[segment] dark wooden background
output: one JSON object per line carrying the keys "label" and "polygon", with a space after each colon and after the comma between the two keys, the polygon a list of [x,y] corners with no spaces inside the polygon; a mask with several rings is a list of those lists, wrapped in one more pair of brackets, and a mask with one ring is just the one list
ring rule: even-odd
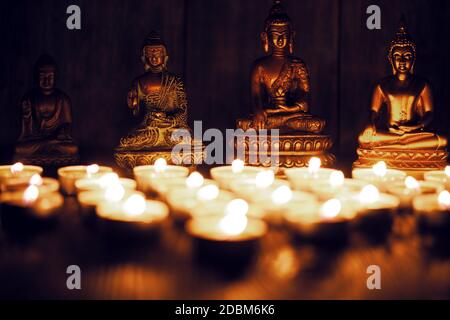
{"label": "dark wooden background", "polygon": [[[3,155],[13,145],[19,133],[20,98],[32,85],[32,66],[42,52],[52,53],[61,68],[57,85],[72,97],[74,118],[74,136],[83,149],[93,148],[105,150],[112,149],[132,124],[131,117],[126,106],[126,92],[133,78],[142,72],[139,49],[146,34],[152,29],[159,30],[168,45],[170,56],[169,66],[171,70],[182,75],[186,82],[190,106],[190,120],[204,120],[203,127],[234,128],[235,118],[249,113],[249,71],[252,61],[262,54],[259,37],[272,0],[149,0],[135,1],[115,0],[103,1],[81,0],[73,1],[47,0],[35,1],[16,0],[1,3],[0,28],[2,47],[0,51],[0,144]],[[435,127],[448,135],[450,124],[447,108],[450,104],[450,50],[450,2],[446,0],[340,0],[286,0],[286,5],[297,32],[295,54],[305,60],[311,72],[313,112],[329,119],[328,129],[336,139],[335,152],[342,158],[351,159],[354,155],[357,136],[366,123],[371,90],[374,81],[390,71],[386,56],[387,44],[395,33],[401,12],[405,13],[410,30],[418,46],[417,72],[428,77],[434,88],[436,107]],[[82,12],[82,30],[72,32],[66,28],[66,8],[72,4],[80,5]],[[377,3],[382,9],[382,30],[369,31],[366,27],[366,7]]]}

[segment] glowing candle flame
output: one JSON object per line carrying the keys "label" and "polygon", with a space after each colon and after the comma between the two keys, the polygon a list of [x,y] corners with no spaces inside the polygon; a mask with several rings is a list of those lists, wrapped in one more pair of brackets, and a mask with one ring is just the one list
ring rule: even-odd
{"label": "glowing candle flame", "polygon": [[93,164],[88,166],[87,165],[86,170],[88,177],[90,177],[94,174],[98,173],[100,168],[99,165],[95,164]]}
{"label": "glowing candle flame", "polygon": [[445,172],[445,174],[448,175],[446,176],[450,178],[450,165],[448,165],[447,167],[446,165]]}
{"label": "glowing candle flame", "polygon": [[385,162],[383,161],[381,161],[377,163],[373,166],[373,171],[375,175],[379,177],[383,177],[386,175],[387,171],[387,167]]}
{"label": "glowing candle flame", "polygon": [[154,166],[155,172],[160,173],[164,172],[167,168],[167,161],[163,158],[159,158],[155,161]]}
{"label": "glowing candle flame", "polygon": [[406,188],[414,190],[416,190],[420,189],[420,185],[419,182],[413,177],[409,176],[405,179],[405,184]]}
{"label": "glowing candle flame", "polygon": [[43,184],[43,180],[41,176],[39,174],[35,174],[30,178],[29,183],[30,185],[34,185],[38,186]]}
{"label": "glowing candle flame", "polygon": [[441,192],[440,193],[438,197],[438,201],[440,205],[446,208],[450,208],[450,193],[446,190]]}
{"label": "glowing candle flame", "polygon": [[275,177],[274,172],[271,170],[265,170],[260,172],[256,175],[255,182],[256,186],[259,188],[266,188],[273,184]]}
{"label": "glowing candle flame", "polygon": [[132,195],[124,202],[122,207],[125,213],[126,214],[132,216],[137,216],[143,214],[146,209],[146,201],[144,197],[140,195],[136,194]]}
{"label": "glowing candle flame", "polygon": [[343,185],[345,180],[345,177],[342,171],[335,171],[331,173],[329,178],[329,182],[332,187],[339,187]]}
{"label": "glowing candle flame", "polygon": [[232,172],[235,173],[239,173],[243,171],[245,166],[245,162],[239,159],[235,159],[232,163]]}
{"label": "glowing candle flame", "polygon": [[374,203],[378,201],[380,197],[380,194],[378,188],[373,185],[368,185],[363,187],[363,188],[359,194],[359,201],[364,204],[370,204]]}
{"label": "glowing candle flame", "polygon": [[342,205],[340,200],[336,199],[330,199],[323,204],[320,209],[320,215],[321,217],[326,219],[330,219],[334,218],[338,216],[342,209]]}
{"label": "glowing candle flame", "polygon": [[36,201],[39,195],[39,191],[38,187],[34,185],[30,185],[25,191],[23,195],[23,200],[26,202],[32,202]]}
{"label": "glowing candle flame", "polygon": [[119,184],[119,176],[115,173],[106,173],[99,178],[98,182],[101,188],[103,189],[107,188],[112,185],[117,184]]}
{"label": "glowing candle flame", "polygon": [[280,186],[272,192],[271,196],[272,202],[276,204],[281,205],[288,203],[292,198],[293,197],[292,190],[287,186]]}
{"label": "glowing candle flame", "polygon": [[201,187],[204,183],[204,179],[202,175],[198,172],[192,172],[188,177],[186,180],[186,186],[191,189]]}
{"label": "glowing candle flame", "polygon": [[11,166],[10,171],[11,169],[11,173],[15,174],[19,172],[23,171],[24,167],[24,165],[20,162],[19,162],[15,163],[15,164]]}
{"label": "glowing candle flame", "polygon": [[106,188],[104,192],[104,196],[106,200],[116,202],[122,200],[125,194],[125,190],[123,186],[119,183],[114,183]]}
{"label": "glowing candle flame", "polygon": [[241,199],[233,199],[227,206],[225,212],[225,216],[221,219],[219,223],[219,227],[225,234],[233,236],[237,235],[243,232],[247,226],[248,220],[246,215],[248,211],[248,206],[247,202]]}
{"label": "glowing candle flame", "polygon": [[200,188],[197,192],[197,198],[202,201],[210,201],[216,199],[219,195],[220,192],[218,187],[216,185],[210,184],[212,185],[207,185]]}
{"label": "glowing candle flame", "polygon": [[311,157],[308,164],[308,169],[310,173],[317,173],[319,170],[321,166],[321,162],[320,158],[315,157]]}

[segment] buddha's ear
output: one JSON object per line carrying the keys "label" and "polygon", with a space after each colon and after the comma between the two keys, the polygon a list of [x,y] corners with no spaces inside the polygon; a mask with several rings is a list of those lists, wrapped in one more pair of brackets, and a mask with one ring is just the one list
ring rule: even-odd
{"label": "buddha's ear", "polygon": [[294,49],[294,45],[295,31],[291,31],[291,33],[289,45],[289,52],[292,56]]}
{"label": "buddha's ear", "polygon": [[261,32],[260,36],[261,38],[263,49],[266,54],[270,53],[269,52],[269,45],[268,36],[266,32]]}
{"label": "buddha's ear", "polygon": [[167,67],[167,63],[169,59],[169,55],[166,54],[164,60],[164,69],[168,68]]}

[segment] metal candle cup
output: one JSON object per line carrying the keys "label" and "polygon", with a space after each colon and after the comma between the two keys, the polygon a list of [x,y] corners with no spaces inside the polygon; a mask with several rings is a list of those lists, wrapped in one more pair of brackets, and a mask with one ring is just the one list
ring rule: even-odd
{"label": "metal candle cup", "polygon": [[157,165],[146,165],[144,166],[138,166],[133,169],[134,174],[137,184],[137,189],[147,194],[152,194],[156,193],[156,187],[157,185],[176,178],[186,178],[189,173],[189,169],[185,167],[170,165],[159,166]]}
{"label": "metal candle cup", "polygon": [[220,187],[224,189],[229,190],[232,182],[237,180],[248,179],[254,179],[258,173],[264,171],[265,169],[257,167],[245,166],[240,167],[235,165],[237,163],[235,159],[232,166],[223,166],[212,168],[210,171],[212,178],[217,182]]}
{"label": "metal candle cup", "polygon": [[41,175],[43,172],[43,168],[38,166],[24,165],[20,163],[17,163],[13,165],[4,165],[0,166],[0,192],[4,190],[4,185],[7,185],[9,180],[12,180],[18,183],[21,181],[28,182],[31,177],[35,174]]}
{"label": "metal candle cup", "polygon": [[[67,195],[75,195],[76,193],[75,183],[77,180],[85,178],[90,176],[94,177],[99,174],[107,173],[108,172],[112,172],[112,168],[104,166],[91,165],[89,166],[79,165],[81,166],[69,166],[58,169],[58,175],[62,191]],[[90,168],[93,168],[91,172]]]}
{"label": "metal candle cup", "polygon": [[384,192],[389,184],[396,182],[400,182],[404,181],[407,176],[405,172],[399,170],[389,169],[385,166],[387,165],[383,162],[379,162],[371,168],[353,169],[352,174],[352,178],[365,181],[375,186],[380,190]]}
{"label": "metal candle cup", "polygon": [[338,170],[326,168],[319,168],[315,170],[311,170],[310,168],[291,168],[284,171],[291,185],[294,190],[303,191],[311,191],[313,185],[321,181],[328,181],[331,174],[338,171]]}

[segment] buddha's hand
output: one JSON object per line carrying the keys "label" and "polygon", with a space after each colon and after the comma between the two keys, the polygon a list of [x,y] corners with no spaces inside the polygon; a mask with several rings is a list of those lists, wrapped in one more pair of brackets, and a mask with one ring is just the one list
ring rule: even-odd
{"label": "buddha's hand", "polygon": [[22,105],[23,117],[27,118],[31,117],[32,109],[31,101],[29,99],[22,101]]}
{"label": "buddha's hand", "polygon": [[376,135],[376,127],[373,125],[369,125],[364,131],[362,134],[365,138],[370,139],[374,136]]}
{"label": "buddha's hand", "polygon": [[400,135],[404,135],[405,131],[400,127],[396,125],[394,125],[389,128],[389,132],[395,134]]}
{"label": "buddha's hand", "polygon": [[127,104],[130,109],[135,109],[138,105],[138,93],[136,88],[131,88],[133,89],[129,90],[127,98]]}
{"label": "buddha's hand", "polygon": [[413,125],[411,126],[399,126],[400,130],[401,130],[405,133],[414,133],[419,132],[423,130],[423,125]]}
{"label": "buddha's hand", "polygon": [[267,112],[264,110],[260,110],[254,117],[252,123],[252,127],[256,130],[260,130],[265,128],[265,126],[267,119]]}

